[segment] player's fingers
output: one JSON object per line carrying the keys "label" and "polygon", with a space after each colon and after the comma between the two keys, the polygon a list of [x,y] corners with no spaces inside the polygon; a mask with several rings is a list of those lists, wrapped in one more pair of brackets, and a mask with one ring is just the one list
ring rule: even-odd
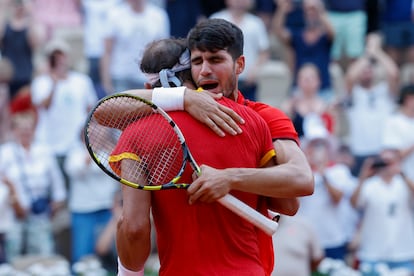
{"label": "player's fingers", "polygon": [[190,196],[189,197],[189,204],[193,204],[196,202],[211,203],[217,200],[221,196],[215,194],[204,191],[201,189],[200,189]]}
{"label": "player's fingers", "polygon": [[222,105],[219,105],[219,109],[226,115],[223,115],[222,118],[228,123],[233,126],[237,126],[237,124],[243,124],[245,123],[243,118],[237,113],[232,109]]}
{"label": "player's fingers", "polygon": [[[188,201],[190,205],[191,205],[198,201],[201,195],[202,194],[198,191],[195,191],[195,192],[189,195],[189,197]],[[191,188],[191,185],[190,186]]]}
{"label": "player's fingers", "polygon": [[217,201],[215,200],[219,198],[214,196],[210,194],[205,193],[201,195],[198,199],[199,202],[207,203],[211,203],[215,201]]}
{"label": "player's fingers", "polygon": [[236,135],[241,133],[242,131],[238,124],[229,116],[225,113],[223,112],[218,113],[220,114],[210,114],[210,118],[215,125],[217,127],[221,130],[232,135]]}
{"label": "player's fingers", "polygon": [[205,189],[203,189],[203,182],[202,177],[200,178],[198,178],[198,180],[193,181],[193,183],[188,187],[187,192],[189,196],[189,204],[193,204],[198,201],[200,201],[200,197],[201,199],[206,193]]}
{"label": "player's fingers", "polygon": [[[237,126],[233,126],[229,125],[225,120],[224,121],[221,117],[214,114],[211,114],[210,116],[211,118],[210,119],[212,123],[211,126],[212,130],[214,128],[215,130],[216,134],[219,131],[227,133],[231,135],[236,135],[241,132],[241,129],[236,125]],[[213,123],[214,125],[214,127],[213,128]]]}
{"label": "player's fingers", "polygon": [[222,128],[221,129],[212,118],[207,118],[204,123],[219,136],[222,137],[226,136],[225,135],[225,133]]}

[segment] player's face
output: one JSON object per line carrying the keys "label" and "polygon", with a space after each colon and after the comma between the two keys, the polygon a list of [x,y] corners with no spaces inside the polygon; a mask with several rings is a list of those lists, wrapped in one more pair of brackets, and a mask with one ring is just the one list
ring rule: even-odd
{"label": "player's face", "polygon": [[222,93],[226,97],[235,99],[238,87],[237,88],[238,75],[243,71],[244,65],[244,56],[239,57],[235,62],[230,54],[224,50],[220,50],[216,52],[201,51],[196,49],[191,51],[191,66],[192,76],[197,86],[214,93]]}

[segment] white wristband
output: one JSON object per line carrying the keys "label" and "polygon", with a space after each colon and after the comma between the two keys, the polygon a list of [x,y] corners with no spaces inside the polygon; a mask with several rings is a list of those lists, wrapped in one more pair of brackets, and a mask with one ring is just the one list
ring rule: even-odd
{"label": "white wristband", "polygon": [[119,258],[119,256],[117,260],[118,264],[118,272],[117,276],[144,276],[144,268],[143,268],[139,271],[131,271],[125,268],[122,264]]}
{"label": "white wristband", "polygon": [[165,88],[159,87],[153,89],[152,98],[152,102],[156,105],[158,106],[165,111],[173,111],[184,110],[184,97],[185,87],[183,86],[181,87]]}

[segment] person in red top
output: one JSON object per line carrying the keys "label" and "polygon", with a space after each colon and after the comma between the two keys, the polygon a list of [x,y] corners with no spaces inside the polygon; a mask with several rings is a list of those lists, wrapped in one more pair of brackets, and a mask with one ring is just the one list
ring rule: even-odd
{"label": "person in red top", "polygon": [[[152,193],[151,203],[157,236],[157,246],[161,264],[160,275],[240,275],[248,271],[248,275],[265,275],[260,256],[260,246],[255,228],[252,224],[215,202],[209,204],[201,203],[189,205],[186,190],[172,190]],[[181,129],[194,158],[201,164],[209,165],[219,169],[230,167],[237,167],[256,168],[268,163],[275,155],[269,130],[263,119],[256,113],[250,109],[238,104],[231,100],[224,98],[218,102],[233,109],[245,119],[246,123],[241,126],[243,133],[239,135],[220,138],[207,127],[193,118],[187,113],[182,111],[170,112],[170,116]],[[141,160],[145,160],[146,155],[152,156],[163,150],[159,148],[149,153],[145,144],[141,148],[131,137],[130,132],[145,132],[151,129],[151,135],[157,137],[165,135],[161,129],[154,127],[152,119],[148,117],[143,120],[136,121],[125,129],[112,155],[117,155],[115,163],[121,163],[125,160],[130,160],[131,154],[138,154]],[[238,191],[230,192],[255,209],[258,205],[259,195]],[[186,170],[182,178],[183,183],[192,183],[192,169]],[[152,165],[148,164],[147,169],[151,171]],[[275,164],[273,159],[271,165]]]}
{"label": "person in red top", "polygon": [[[267,121],[268,125],[271,130],[277,155],[278,166],[263,169],[243,168],[228,168],[220,170],[202,164],[202,175],[192,185],[189,190],[190,195],[189,202],[196,202],[197,200],[210,202],[225,194],[229,189],[246,191],[250,188],[254,193],[269,196],[261,198],[263,208],[257,208],[266,211],[269,207],[278,212],[292,215],[297,211],[298,205],[293,204],[291,200],[298,196],[310,195],[313,191],[313,177],[305,157],[298,146],[297,135],[289,118],[277,109],[263,104],[251,102],[244,102],[244,104],[257,110]],[[237,75],[241,69],[228,68],[229,52],[216,49],[218,51],[205,51],[211,54],[219,55],[217,64],[218,68],[210,69],[217,73],[221,68],[225,62],[227,75],[217,76],[217,84],[210,87],[205,85],[204,89],[211,89],[213,93],[206,92],[194,93],[189,89],[173,88],[180,91],[181,99],[173,108],[184,109],[200,121],[204,123],[220,136],[227,134],[234,135],[241,132],[237,123],[241,119],[235,112],[225,106],[219,104],[214,100],[223,96],[243,102],[236,85],[232,88],[225,87],[225,83],[232,74]],[[120,257],[122,264],[130,270],[137,270],[142,267],[143,262],[138,260],[141,256],[145,262],[146,256],[134,251],[140,243],[140,239],[136,239],[138,233],[148,234],[140,228],[145,224],[136,220],[134,225],[127,225],[125,218],[119,225],[120,233],[125,233],[124,237],[130,235],[130,238],[120,242],[121,247],[133,249],[124,251]],[[127,92],[152,100],[165,109],[166,107],[157,102],[153,94],[157,92],[158,97],[164,95],[168,96],[168,102],[172,102],[176,98],[172,87],[169,91],[153,90],[131,90]],[[267,273],[273,269],[273,265],[268,264],[274,261],[272,251],[267,251],[260,256],[267,264],[263,263]],[[209,191],[211,185],[219,188],[216,194],[200,197],[199,190]],[[233,65],[241,63],[241,68],[244,58],[241,54],[238,58],[231,57]],[[102,121],[106,115],[116,116],[116,110],[102,111]],[[134,216],[135,212],[128,209],[125,213],[131,212],[130,216]],[[156,63],[157,58],[150,59]],[[192,68],[196,67],[193,61]],[[219,59],[224,56],[224,61]],[[125,110],[121,110],[124,115]],[[231,92],[230,96],[227,90]]]}

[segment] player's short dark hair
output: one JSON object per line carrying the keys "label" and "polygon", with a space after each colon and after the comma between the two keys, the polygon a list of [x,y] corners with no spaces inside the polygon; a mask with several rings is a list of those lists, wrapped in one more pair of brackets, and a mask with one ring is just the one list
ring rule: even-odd
{"label": "player's short dark hair", "polygon": [[234,60],[243,55],[243,49],[244,43],[242,30],[234,24],[224,19],[207,19],[201,21],[191,29],[187,37],[188,47],[190,50],[197,49],[204,52],[207,51],[212,52],[216,52],[220,50],[226,50],[231,55]]}
{"label": "player's short dark hair", "polygon": [[[187,44],[186,39],[180,38],[167,38],[165,39],[157,40],[152,42],[148,44],[143,54],[140,66],[141,71],[145,73],[159,73],[163,69],[170,69],[178,63],[181,55],[187,48]],[[176,76],[182,83],[186,81],[192,81],[191,70],[187,69],[182,71],[174,73]],[[159,79],[156,83],[150,84],[154,87],[161,87],[161,83]],[[170,82],[170,84],[172,87],[176,84]]]}

